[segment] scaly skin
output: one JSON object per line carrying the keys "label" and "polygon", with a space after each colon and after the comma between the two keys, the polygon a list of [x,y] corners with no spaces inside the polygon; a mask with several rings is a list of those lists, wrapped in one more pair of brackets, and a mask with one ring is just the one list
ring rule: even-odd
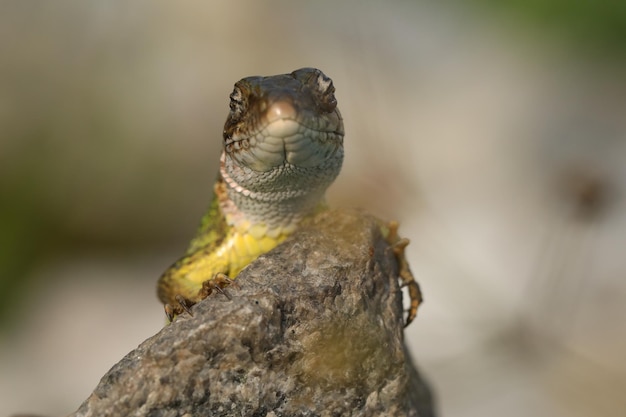
{"label": "scaly skin", "polygon": [[[242,269],[259,256],[274,248],[296,229],[299,222],[325,208],[324,193],[340,172],[343,159],[343,122],[337,106],[332,81],[317,69],[304,68],[291,73],[268,77],[247,77],[236,83],[230,98],[230,111],[224,129],[224,148],[220,160],[220,172],[214,188],[214,199],[202,220],[200,228],[184,256],[165,271],[158,282],[158,294],[169,318],[188,310],[191,306],[214,291],[221,292]],[[400,239],[393,228],[389,228],[390,241],[400,262],[400,276],[404,284],[408,285],[412,301],[407,324],[414,318],[422,297],[404,258],[403,250],[408,241]]]}

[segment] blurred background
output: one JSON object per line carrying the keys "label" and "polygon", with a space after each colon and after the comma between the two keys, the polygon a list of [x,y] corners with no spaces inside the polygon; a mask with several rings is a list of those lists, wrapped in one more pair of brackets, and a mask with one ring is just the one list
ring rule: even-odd
{"label": "blurred background", "polygon": [[610,1],[404,1],[370,2],[217,1],[201,3],[62,0],[54,2],[8,0],[0,3],[0,378],[0,416],[23,412],[62,416],[75,410],[115,362],[164,325],[163,310],[154,293],[159,274],[184,251],[210,198],[232,84],[244,76],[285,73],[304,66],[317,66],[333,78],[346,129],[344,170],[328,196],[333,206],[362,207],[380,216],[401,221],[401,232],[412,240],[407,254],[427,300],[406,335],[415,359],[435,391],[440,416],[623,416],[626,409],[626,88],[626,3]]}

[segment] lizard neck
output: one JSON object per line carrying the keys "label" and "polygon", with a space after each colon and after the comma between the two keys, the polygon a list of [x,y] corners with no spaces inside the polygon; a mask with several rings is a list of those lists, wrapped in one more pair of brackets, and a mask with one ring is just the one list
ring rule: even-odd
{"label": "lizard neck", "polygon": [[341,161],[331,159],[326,163],[310,169],[285,164],[263,173],[256,172],[246,167],[242,167],[223,152],[220,161],[220,174],[223,181],[223,191],[221,191],[220,206],[229,224],[236,227],[258,226],[262,224],[272,229],[288,233],[294,229],[299,221],[303,218],[325,207],[324,197],[326,189],[336,178]]}

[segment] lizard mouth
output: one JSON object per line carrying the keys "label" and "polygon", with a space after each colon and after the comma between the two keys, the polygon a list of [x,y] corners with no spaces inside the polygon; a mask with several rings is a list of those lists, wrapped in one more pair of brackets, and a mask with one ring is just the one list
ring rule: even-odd
{"label": "lizard mouth", "polygon": [[342,151],[344,130],[341,116],[337,108],[332,83],[323,73],[299,70],[279,77],[248,77],[237,83],[231,97],[231,111],[224,127],[224,148],[226,158],[233,158],[238,165],[259,172],[266,172],[282,166],[291,166],[295,168],[313,168],[322,165]]}

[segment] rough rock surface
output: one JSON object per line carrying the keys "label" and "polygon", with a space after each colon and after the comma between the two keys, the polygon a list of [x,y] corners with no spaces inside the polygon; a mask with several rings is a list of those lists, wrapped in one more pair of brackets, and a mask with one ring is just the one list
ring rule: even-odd
{"label": "rough rock surface", "polygon": [[424,416],[433,416],[431,399],[428,389],[413,366],[404,346],[401,295],[397,282],[397,266],[392,252],[382,237],[376,219],[359,212],[331,211],[319,215],[290,239],[246,268],[227,291],[231,299],[216,293],[193,307],[193,316],[183,315],[127,355],[104,376],[93,393],[72,416]]}

